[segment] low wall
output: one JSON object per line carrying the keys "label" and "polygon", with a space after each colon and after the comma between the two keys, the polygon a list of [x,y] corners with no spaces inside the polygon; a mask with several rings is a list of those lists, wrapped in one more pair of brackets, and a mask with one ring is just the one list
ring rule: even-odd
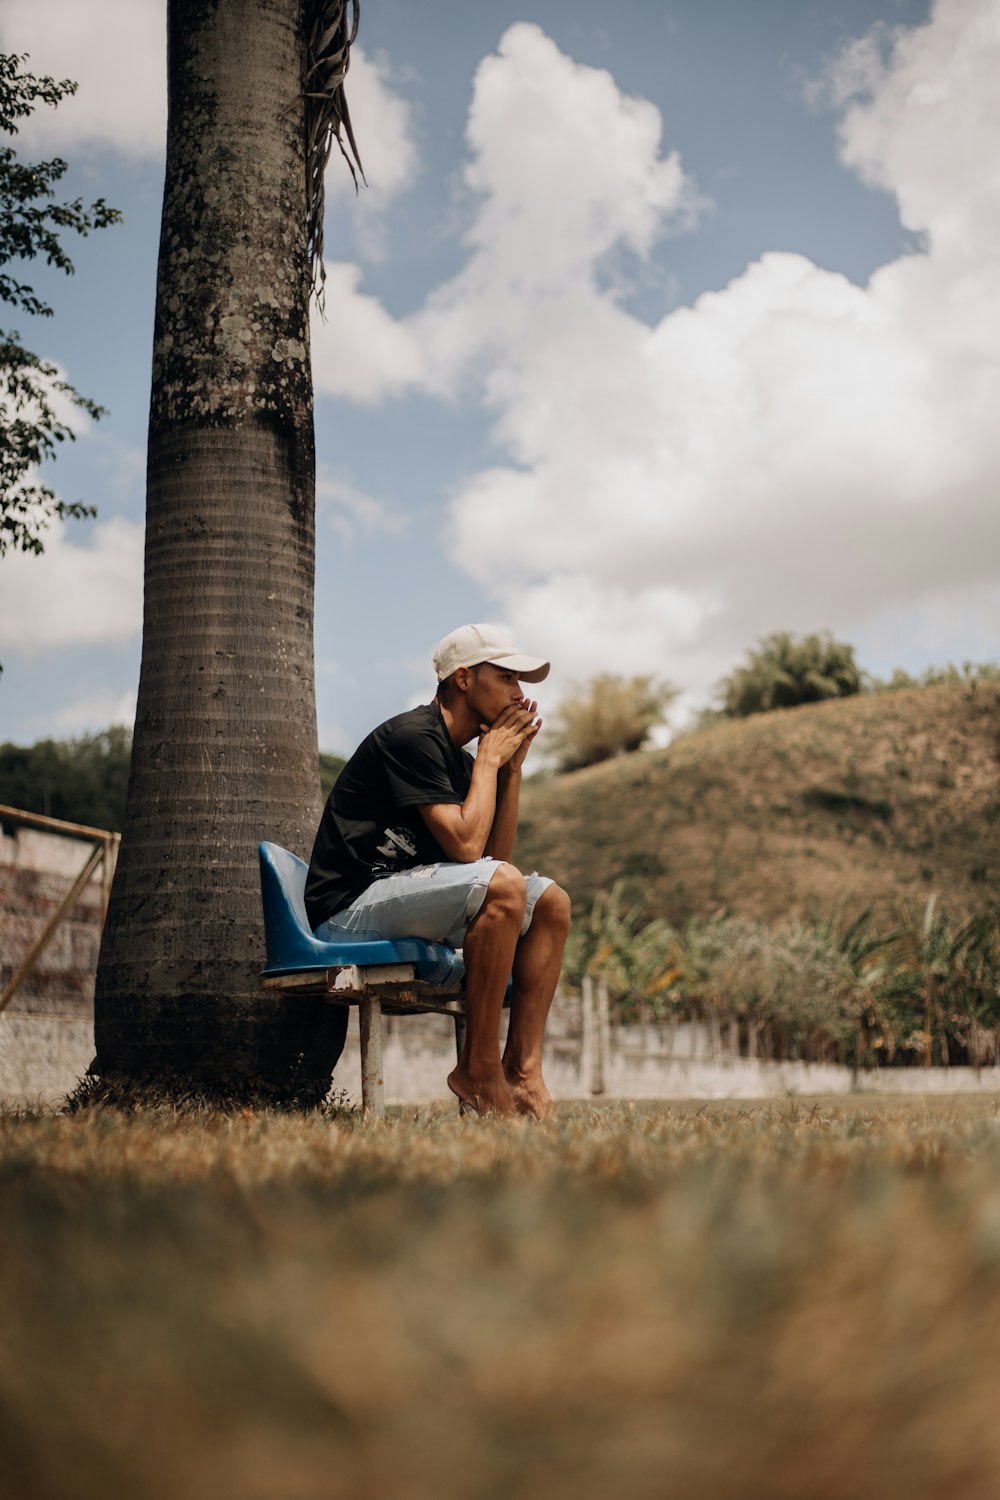
{"label": "low wall", "polygon": [[94,1057],[94,1034],[92,1017],[74,1018],[63,1016],[10,1013],[0,1014],[0,1107],[17,1109],[58,1106],[74,1088]]}
{"label": "low wall", "polygon": [[[900,1068],[858,1073],[837,1065],[727,1058],[666,1058],[661,1054],[642,1053],[628,1027],[619,1034],[627,1046],[610,1052],[604,1063],[604,1092],[594,1095],[585,1057],[578,1041],[556,1038],[545,1047],[544,1071],[554,1099],[590,1100],[596,1105],[616,1099],[759,1099],[800,1095],[824,1095],[1000,1092],[1000,1068]],[[385,1038],[384,1073],[387,1103],[416,1105],[449,1098],[445,1079],[455,1063],[454,1043],[445,1035],[403,1036],[403,1027],[416,1034],[427,1017],[404,1020]],[[334,1084],[356,1101],[360,1099],[360,1057],[356,1009],[352,1010],[346,1048],[334,1076]]]}
{"label": "low wall", "polygon": [[[634,1050],[611,1050],[604,1063],[605,1091],[593,1095],[582,1065],[585,1060],[578,1040],[556,1037],[546,1048],[545,1073],[555,1099],[589,1099],[596,1105],[615,1099],[760,1099],[800,1095],[1000,1093],[1000,1068],[903,1068],[856,1074],[835,1065],[725,1058],[667,1058]],[[94,1053],[92,1020],[6,1013],[0,1017],[0,1106],[11,1108],[57,1106],[89,1066]],[[387,1103],[416,1106],[450,1098],[445,1080],[455,1061],[454,1042],[436,1017],[420,1016],[393,1022],[388,1026],[383,1053]],[[334,1073],[334,1088],[360,1101],[360,1061],[357,1008],[351,1009],[346,1049]],[[624,1040],[635,1041],[625,1030]]]}

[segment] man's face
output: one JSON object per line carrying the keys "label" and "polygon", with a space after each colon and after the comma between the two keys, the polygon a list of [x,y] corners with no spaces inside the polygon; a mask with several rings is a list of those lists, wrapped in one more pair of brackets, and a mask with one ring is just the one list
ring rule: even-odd
{"label": "man's face", "polygon": [[522,685],[516,674],[494,664],[484,663],[473,669],[473,682],[469,690],[467,701],[482,723],[492,725],[502,712],[512,704],[519,704],[523,697]]}

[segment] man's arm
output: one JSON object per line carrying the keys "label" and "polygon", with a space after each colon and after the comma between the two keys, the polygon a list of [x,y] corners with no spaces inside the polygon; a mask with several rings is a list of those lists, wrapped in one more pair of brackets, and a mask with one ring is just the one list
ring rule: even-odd
{"label": "man's arm", "polygon": [[463,804],[437,804],[420,806],[419,811],[432,834],[449,859],[462,863],[473,862],[487,853],[498,859],[509,859],[512,852],[517,820],[520,772],[527,746],[536,731],[533,706],[511,706],[480,739],[469,791]]}
{"label": "man's arm", "polygon": [[517,830],[521,769],[509,763],[500,769],[497,779],[496,808],[491,829],[485,847],[484,853],[499,861],[508,861],[512,860]]}

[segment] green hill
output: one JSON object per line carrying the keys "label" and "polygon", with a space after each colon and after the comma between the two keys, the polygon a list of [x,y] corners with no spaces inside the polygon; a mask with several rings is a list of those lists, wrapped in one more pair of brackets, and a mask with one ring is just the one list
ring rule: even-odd
{"label": "green hill", "polygon": [[996,898],[1000,882],[1000,691],[983,684],[938,686],[877,693],[757,715],[680,738],[664,750],[634,754],[564,776],[525,783],[517,858],[523,869],[537,867],[565,884],[579,912],[616,880],[625,879],[629,896],[644,896],[648,913],[674,921],[724,910],[766,920],[844,905],[850,911],[869,905],[887,916],[903,902],[921,906],[933,892],[954,917],[983,908]]}

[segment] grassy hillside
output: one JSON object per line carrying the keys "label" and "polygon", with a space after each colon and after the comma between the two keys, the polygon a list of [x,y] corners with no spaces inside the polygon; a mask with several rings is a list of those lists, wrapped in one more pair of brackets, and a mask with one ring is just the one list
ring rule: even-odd
{"label": "grassy hillside", "polygon": [[526,784],[517,858],[524,869],[536,867],[564,882],[579,910],[601,889],[625,878],[630,895],[645,895],[649,913],[675,921],[724,909],[768,920],[844,904],[850,911],[869,904],[888,916],[902,901],[922,905],[933,892],[954,916],[984,908],[1000,888],[1000,695],[994,687],[949,685],[875,694],[758,715],[680,739],[663,751],[642,752],[559,778]]}

